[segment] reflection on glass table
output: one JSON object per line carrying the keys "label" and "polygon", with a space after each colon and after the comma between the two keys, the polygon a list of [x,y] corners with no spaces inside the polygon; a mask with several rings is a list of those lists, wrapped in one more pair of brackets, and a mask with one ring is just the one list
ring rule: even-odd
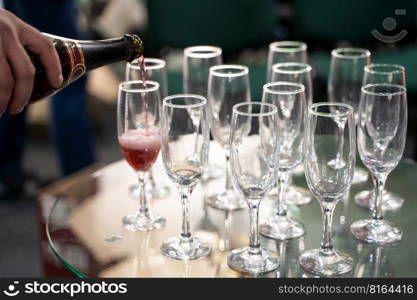
{"label": "reflection on glass table", "polygon": [[354,276],[360,278],[387,278],[394,277],[395,273],[394,269],[395,269],[390,260],[390,256],[394,256],[397,249],[394,245],[387,245],[383,246],[379,245],[363,244],[359,244],[358,247],[363,253],[359,258],[354,271]]}
{"label": "reflection on glass table", "polygon": [[[52,277],[70,271],[73,275],[81,277],[246,277],[251,276],[231,270],[227,265],[227,256],[231,250],[248,245],[248,210],[226,212],[214,209],[204,204],[204,195],[209,195],[223,188],[224,179],[213,180],[206,184],[196,186],[190,204],[190,221],[193,232],[211,243],[213,250],[209,257],[185,262],[166,258],[160,252],[160,246],[165,239],[178,234],[181,223],[181,210],[176,193],[172,193],[166,198],[155,199],[152,204],[156,210],[166,217],[167,223],[163,229],[150,232],[128,232],[123,229],[120,222],[123,216],[135,209],[137,202],[129,196],[127,188],[136,178],[125,161],[120,161],[95,171],[88,171],[59,181],[41,191],[39,198],[41,218],[45,218],[47,234],[42,234],[42,257],[55,267]],[[401,193],[405,200],[404,205],[399,211],[386,213],[392,221],[403,229],[404,233],[403,239],[392,249],[383,249],[382,256],[389,250],[390,276],[403,277],[417,277],[417,263],[414,252],[417,247],[417,202],[415,198],[417,191],[417,163],[404,159],[393,172],[387,183],[387,188],[391,191]],[[305,224],[307,231],[302,240],[292,240],[285,243],[261,237],[261,245],[281,255],[281,267],[271,273],[259,275],[261,277],[306,277],[297,264],[297,257],[302,251],[314,248],[321,237],[321,214],[317,200],[305,206],[288,206],[288,213]],[[336,209],[334,217],[334,244],[336,248],[354,257],[354,271],[346,276],[364,276],[360,264],[368,270],[370,258],[366,245],[353,238],[348,231],[351,222],[367,217],[370,212],[355,205],[353,198],[358,192],[371,188],[371,182],[353,186],[348,199]],[[157,160],[154,166],[156,179],[167,183],[175,191],[162,167],[161,161]],[[260,220],[270,215],[274,208],[274,202],[266,199],[261,205]],[[219,145],[212,143],[211,154],[221,157],[222,151]],[[298,176],[294,179],[298,185],[306,187],[304,176]]]}

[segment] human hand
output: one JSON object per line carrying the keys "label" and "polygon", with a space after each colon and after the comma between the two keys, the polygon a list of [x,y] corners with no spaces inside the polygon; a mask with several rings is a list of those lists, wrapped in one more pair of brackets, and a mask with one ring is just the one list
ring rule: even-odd
{"label": "human hand", "polygon": [[32,92],[35,74],[35,68],[28,54],[25,49],[38,56],[41,62],[45,67],[49,83],[55,88],[59,88],[63,80],[60,61],[57,53],[50,40],[33,27],[25,23],[13,14],[3,9],[0,9],[0,115],[7,111],[12,114],[16,114],[22,111],[29,100]]}

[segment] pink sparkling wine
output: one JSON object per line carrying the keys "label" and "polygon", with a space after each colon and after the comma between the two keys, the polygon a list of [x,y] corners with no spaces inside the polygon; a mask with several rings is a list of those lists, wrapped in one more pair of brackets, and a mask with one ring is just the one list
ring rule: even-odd
{"label": "pink sparkling wine", "polygon": [[132,168],[138,171],[146,171],[153,165],[157,158],[161,147],[160,138],[157,130],[149,129],[136,129],[134,130],[130,130],[124,133],[119,139],[119,143],[126,160]]}

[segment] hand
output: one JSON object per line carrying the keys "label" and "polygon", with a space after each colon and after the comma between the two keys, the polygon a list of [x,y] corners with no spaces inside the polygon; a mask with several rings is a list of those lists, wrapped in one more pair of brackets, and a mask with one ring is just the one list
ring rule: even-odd
{"label": "hand", "polygon": [[0,115],[7,111],[12,114],[16,114],[22,111],[25,106],[28,102],[32,92],[35,74],[35,69],[25,49],[38,56],[41,62],[45,67],[49,83],[55,88],[59,88],[63,80],[59,58],[57,53],[51,41],[43,35],[36,29],[25,23],[13,14],[3,9],[0,9]]}

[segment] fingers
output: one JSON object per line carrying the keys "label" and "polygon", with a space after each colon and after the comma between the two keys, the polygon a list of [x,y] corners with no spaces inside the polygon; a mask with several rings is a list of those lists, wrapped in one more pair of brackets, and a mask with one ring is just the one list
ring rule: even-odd
{"label": "fingers", "polygon": [[31,52],[37,55],[44,67],[45,67],[49,83],[55,88],[59,88],[63,81],[62,71],[60,62],[58,54],[53,45],[52,41],[48,38],[43,35],[36,29],[28,25],[23,23],[19,34],[21,41],[26,48]]}
{"label": "fingers", "polygon": [[13,90],[12,99],[9,104],[9,113],[14,114],[20,113],[28,102],[32,92],[35,73],[35,69],[27,53],[23,47],[14,36],[9,36],[3,42],[3,47],[6,47],[5,51],[14,77],[14,82],[15,82]]}
{"label": "fingers", "polygon": [[21,112],[28,101],[32,92],[35,73],[35,69],[29,57],[20,40],[18,35],[20,27],[19,19],[9,12],[1,10],[0,21],[0,54],[1,76],[0,85],[4,94],[1,95],[1,109],[8,109],[9,113],[14,114]]}
{"label": "fingers", "polygon": [[8,106],[9,101],[12,95],[14,85],[14,81],[12,73],[9,67],[9,65],[5,57],[1,55],[0,56],[0,79],[1,77],[0,84],[0,116],[5,112]]}
{"label": "fingers", "polygon": [[4,10],[0,9],[0,115],[7,109],[12,115],[21,112],[29,100],[32,92],[35,75],[35,69],[27,51],[28,50],[38,56],[41,62],[45,68],[48,80],[52,87],[58,88],[62,85],[63,79],[59,57],[51,41],[34,28],[26,24],[11,13]]}

